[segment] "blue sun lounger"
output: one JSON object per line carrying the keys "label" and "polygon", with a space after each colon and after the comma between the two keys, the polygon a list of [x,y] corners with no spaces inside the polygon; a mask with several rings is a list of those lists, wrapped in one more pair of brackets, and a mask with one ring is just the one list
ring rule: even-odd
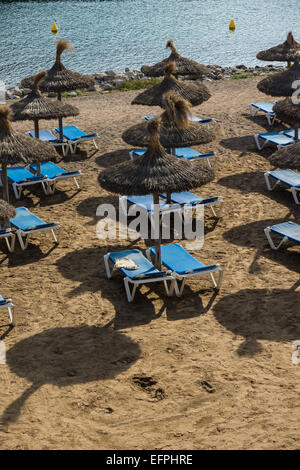
{"label": "blue sun lounger", "polygon": [[[95,147],[98,151],[98,147],[95,141],[95,139],[99,137],[97,133],[86,134],[85,132],[81,131],[78,127],[74,126],[64,126],[63,129],[63,137],[67,140],[71,153],[75,153],[77,146],[79,143],[87,141],[92,140]],[[55,128],[55,132],[59,133],[59,128]]]}
{"label": "blue sun lounger", "polygon": [[[268,190],[271,191],[280,183],[290,188],[292,192],[293,197],[296,204],[300,204],[300,202],[297,195],[297,191],[300,191],[300,174],[292,170],[288,169],[281,170],[277,170],[271,171],[264,173],[265,178]],[[272,187],[272,179],[274,183]]]}
{"label": "blue sun lounger", "polygon": [[[254,139],[258,149],[260,150],[264,147],[266,143],[270,143],[276,145],[278,149],[292,144],[298,141],[290,137],[289,137],[283,133],[271,132],[267,132],[269,133],[255,134]],[[263,144],[261,145],[259,140],[263,140]]]}
{"label": "blue sun lounger", "polygon": [[7,299],[3,298],[0,294],[0,309],[7,308],[11,324],[13,325],[14,323],[14,304],[12,303],[12,299]]}
{"label": "blue sun lounger", "polygon": [[[47,178],[40,176],[36,176],[32,174],[29,170],[23,167],[12,167],[7,169],[7,176],[9,182],[12,186],[16,199],[20,199],[21,195],[22,195],[22,191],[25,186],[30,186],[36,184],[41,184],[45,194],[47,195],[48,193]],[[0,177],[2,174],[2,170],[0,170]]]}
{"label": "blue sun lounger", "polygon": [[[295,139],[295,129],[288,129],[290,130],[286,130],[282,131],[283,134],[288,137]],[[298,129],[298,133],[299,133],[298,135],[300,136],[300,129]]]}
{"label": "blue sun lounger", "polygon": [[14,251],[15,243],[15,235],[11,230],[10,228],[5,228],[7,229],[0,229],[0,239],[4,239],[8,248],[9,252],[13,252]]}
{"label": "blue sun lounger", "polygon": [[[162,264],[168,269],[175,274],[176,278],[175,289],[176,296],[181,296],[184,288],[185,283],[187,278],[200,275],[209,274],[215,288],[219,290],[221,286],[223,277],[223,270],[218,264],[206,265],[196,259],[179,244],[175,243],[176,244],[165,245],[161,246],[161,256]],[[155,248],[153,247],[147,250],[147,258],[151,260],[151,256],[155,256]],[[213,273],[219,273],[217,282]]]}
{"label": "blue sun lounger", "polygon": [[[214,152],[202,153],[196,151],[190,148],[176,148],[175,151],[175,156],[179,158],[183,158],[191,162],[206,159],[209,166],[211,167],[210,160],[212,158],[217,158],[217,156]],[[147,150],[148,149],[137,149],[129,152],[129,156],[132,161],[134,157],[138,157],[144,155]]]}
{"label": "blue sun lounger", "polygon": [[273,111],[273,107],[277,102],[278,101],[270,102],[266,101],[262,102],[255,102],[250,104],[249,107],[250,113],[253,118],[259,111],[265,113],[268,123],[271,127],[273,125],[276,118],[275,112]]}
{"label": "blue sun lounger", "polygon": [[60,225],[56,222],[50,223],[45,222],[37,216],[30,212],[26,207],[20,207],[16,209],[16,217],[10,219],[10,223],[16,230],[16,235],[20,244],[22,250],[26,249],[28,245],[29,238],[32,233],[46,231],[50,230],[56,243],[58,243],[58,239],[54,231],[55,229],[59,229]]}
{"label": "blue sun lounger", "polygon": [[[60,146],[62,147],[62,151],[64,156],[67,154],[69,146],[67,142],[64,140],[59,139],[49,130],[39,130],[39,140],[46,142],[54,146]],[[27,134],[32,137],[35,138],[35,132],[30,130]]]}
{"label": "blue sun lounger", "polygon": [[[136,289],[139,285],[155,282],[163,282],[168,296],[172,295],[174,291],[175,283],[174,275],[169,271],[161,271],[155,268],[155,266],[144,256],[140,250],[136,249],[114,252],[107,253],[104,257],[104,261],[106,273],[109,280],[112,276],[112,272],[109,263],[110,263],[114,266],[117,260],[125,259],[129,259],[138,267],[135,269],[120,268],[120,272],[124,277],[124,285],[128,301],[129,302],[133,301],[135,295]],[[168,281],[170,281],[170,286],[168,286]]]}
{"label": "blue sun lounger", "polygon": [[[284,242],[289,241],[295,244],[300,244],[300,225],[290,221],[287,222],[284,222],[279,224],[267,227],[264,231],[270,245],[273,250],[278,250]],[[282,238],[278,245],[275,244],[272,238],[272,233]]]}
{"label": "blue sun lounger", "polygon": [[[210,118],[208,118],[202,119],[192,115],[193,116],[189,116],[189,120],[194,122],[198,122],[201,124],[210,124],[215,123],[214,119]],[[157,117],[159,116],[157,115],[147,115],[142,118],[142,120],[144,120],[148,121]]]}
{"label": "blue sun lounger", "polygon": [[[82,175],[80,171],[67,171],[59,166],[52,162],[44,162],[40,164],[40,169],[41,175],[47,179],[48,189],[47,188],[48,194],[54,194],[56,187],[57,182],[69,178],[73,178],[75,182],[77,189],[81,189]],[[28,167],[33,173],[37,173],[37,164],[32,164]],[[79,184],[76,178],[80,178],[80,182]]]}
{"label": "blue sun lounger", "polygon": [[[125,216],[130,215],[130,211],[128,210],[128,206],[132,206],[133,211],[138,210],[146,212],[149,218],[151,224],[154,230],[155,223],[154,216],[153,195],[146,195],[144,196],[120,196],[119,200],[120,208]],[[159,200],[159,212],[161,216],[172,213],[177,212],[183,212],[183,207],[178,204],[169,204],[164,201]]]}
{"label": "blue sun lounger", "polygon": [[[180,206],[189,205],[194,207],[200,204],[206,207],[210,207],[211,210],[214,216],[217,217],[217,214],[212,206],[225,202],[221,198],[221,196],[216,196],[205,198],[199,196],[189,192],[182,192],[180,193],[173,193],[170,195],[171,199],[171,202],[175,204],[179,204]],[[166,199],[168,195],[164,194],[160,194],[160,198]]]}

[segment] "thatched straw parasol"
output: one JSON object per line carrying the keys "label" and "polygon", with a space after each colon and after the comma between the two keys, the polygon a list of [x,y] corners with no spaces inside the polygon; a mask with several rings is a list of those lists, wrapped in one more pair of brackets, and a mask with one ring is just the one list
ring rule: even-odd
{"label": "thatched straw parasol", "polygon": [[9,227],[9,219],[15,217],[16,215],[16,211],[14,207],[2,199],[0,199],[0,229],[4,229]]}
{"label": "thatched straw parasol", "polygon": [[189,76],[194,79],[201,78],[210,72],[204,65],[200,64],[193,60],[184,57],[179,54],[174,45],[173,40],[168,40],[166,44],[166,48],[170,48],[171,52],[170,56],[162,61],[152,66],[145,65],[141,67],[141,70],[146,76],[155,77],[163,76],[164,74],[166,65],[170,62],[175,62],[176,68],[175,74],[183,76]]}
{"label": "thatched straw parasol", "polygon": [[70,116],[75,116],[79,114],[79,109],[69,104],[62,103],[61,101],[48,99],[43,97],[39,89],[39,82],[46,76],[46,72],[42,71],[36,75],[31,93],[21,100],[11,105],[12,117],[13,120],[33,120],[35,128],[35,137],[39,139],[39,126],[38,122],[40,118],[46,120],[62,118]]}
{"label": "thatched straw parasol", "polygon": [[275,152],[267,158],[272,165],[277,168],[292,169],[300,170],[300,142],[282,148]]}
{"label": "thatched straw parasol", "polygon": [[165,77],[162,82],[144,91],[134,98],[131,104],[138,104],[152,106],[159,106],[163,107],[163,95],[169,91],[173,91],[183,98],[190,102],[193,107],[201,104],[209,99],[211,95],[207,87],[203,84],[195,82],[179,81],[174,77],[175,66],[175,62],[170,62],[165,68]]}
{"label": "thatched straw parasol", "polygon": [[283,43],[266,50],[259,52],[256,57],[260,60],[267,61],[273,61],[288,62],[288,63],[296,61],[297,54],[300,50],[300,45],[294,38],[292,32],[289,32],[286,41]]}
{"label": "thatched straw parasol", "polygon": [[[190,105],[187,101],[171,91],[163,96],[165,111],[161,116],[162,120],[160,131],[160,141],[161,145],[167,148],[183,147],[196,145],[211,142],[215,136],[215,124],[202,124],[188,120],[191,113]],[[147,131],[147,122],[142,122],[131,127],[122,133],[122,139],[128,144],[139,147],[147,147],[149,144],[149,134]]]}
{"label": "thatched straw parasol", "polygon": [[[61,93],[65,91],[71,91],[77,89],[86,89],[95,84],[94,78],[90,75],[84,75],[67,69],[61,62],[61,55],[66,50],[72,50],[73,48],[72,44],[68,41],[61,38],[57,43],[56,50],[56,60],[52,68],[47,71],[47,76],[40,82],[40,89],[43,91]],[[35,76],[25,77],[21,82],[22,87],[33,88]]]}
{"label": "thatched straw parasol", "polygon": [[299,59],[300,57],[298,52],[296,60],[292,67],[287,70],[283,72],[277,73],[260,81],[257,85],[257,87],[260,91],[264,93],[275,97],[286,96],[292,96],[295,90],[293,87],[293,83],[298,80],[300,80],[300,68]]}
{"label": "thatched straw parasol", "polygon": [[1,105],[0,108],[0,162],[2,166],[2,172],[1,176],[3,187],[3,196],[6,201],[9,201],[8,183],[7,174],[7,166],[22,162],[22,163],[26,164],[34,162],[48,161],[52,159],[57,155],[56,152],[52,146],[48,144],[24,135],[13,132],[10,120],[10,110],[8,106]]}
{"label": "thatched straw parasol", "polygon": [[[144,155],[138,159],[113,166],[101,172],[98,179],[101,186],[106,190],[123,195],[142,195],[153,194],[154,210],[158,210],[159,194],[165,192],[170,195],[173,192],[183,192],[202,185],[210,181],[214,178],[214,173],[210,168],[200,164],[193,165],[186,161],[177,159],[167,154],[159,143],[159,132],[161,124],[161,118],[157,118],[149,121],[146,125],[149,143],[148,148]],[[160,228],[159,230],[156,253],[156,264],[159,269],[161,264],[160,253]]]}
{"label": "thatched straw parasol", "polygon": [[273,109],[276,114],[277,118],[283,122],[289,124],[295,128],[295,139],[298,139],[299,132],[298,130],[300,126],[300,104],[293,104],[292,98],[287,98],[280,101],[275,105]]}
{"label": "thatched straw parasol", "polygon": [[[57,43],[56,50],[56,60],[51,69],[47,71],[47,74],[42,81],[41,79],[40,88],[43,91],[52,92],[56,92],[59,101],[61,101],[61,92],[70,91],[78,89],[85,89],[94,85],[96,80],[90,75],[84,75],[65,68],[61,61],[61,55],[66,50],[72,50],[73,48],[72,44],[68,41],[61,38]],[[21,85],[26,88],[33,88],[35,76],[25,77],[21,82]],[[59,128],[60,138],[63,139],[62,118],[59,118]]]}

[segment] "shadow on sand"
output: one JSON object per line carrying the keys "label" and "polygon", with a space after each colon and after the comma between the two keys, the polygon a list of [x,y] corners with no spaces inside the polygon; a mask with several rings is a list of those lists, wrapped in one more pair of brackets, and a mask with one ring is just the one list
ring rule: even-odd
{"label": "shadow on sand", "polygon": [[6,359],[11,372],[33,383],[21,396],[8,406],[2,415],[1,422],[3,427],[17,420],[24,404],[29,397],[44,384],[51,384],[60,387],[100,380],[110,379],[131,367],[138,359],[140,355],[140,347],[127,336],[109,329],[92,326],[82,326],[78,327],[56,328],[45,331],[20,341],[7,352]]}
{"label": "shadow on sand", "polygon": [[299,286],[296,284],[290,290],[278,289],[244,289],[224,297],[214,305],[213,310],[215,316],[219,323],[232,332],[237,335],[243,336],[245,340],[239,347],[237,351],[238,355],[254,355],[263,349],[258,340],[266,340],[280,342],[292,341],[300,337],[300,291],[296,292],[295,288]]}

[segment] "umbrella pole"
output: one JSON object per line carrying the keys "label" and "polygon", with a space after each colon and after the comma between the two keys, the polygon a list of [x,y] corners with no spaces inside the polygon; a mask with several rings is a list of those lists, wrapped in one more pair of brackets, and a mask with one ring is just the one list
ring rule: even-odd
{"label": "umbrella pole", "polygon": [[[37,139],[39,139],[39,126],[38,119],[36,118],[34,119],[35,137]],[[40,163],[37,162],[37,175],[40,176],[41,176],[41,170]]]}
{"label": "umbrella pole", "polygon": [[155,231],[155,235],[157,235],[157,238],[155,240],[155,246],[156,244],[155,253],[155,265],[157,269],[161,270],[161,235],[160,224],[159,203],[159,194],[157,193],[153,195],[154,209],[154,219],[155,223],[158,223],[158,231],[159,232]]}
{"label": "umbrella pole", "polygon": [[[61,116],[58,120],[59,124],[59,131],[60,139],[63,140],[63,124]],[[62,101],[61,94],[62,93],[58,92],[57,97],[59,101]]]}
{"label": "umbrella pole", "polygon": [[9,202],[9,195],[8,184],[7,171],[7,167],[6,163],[2,163],[2,173],[1,177],[2,181],[3,197],[3,199],[7,202]]}

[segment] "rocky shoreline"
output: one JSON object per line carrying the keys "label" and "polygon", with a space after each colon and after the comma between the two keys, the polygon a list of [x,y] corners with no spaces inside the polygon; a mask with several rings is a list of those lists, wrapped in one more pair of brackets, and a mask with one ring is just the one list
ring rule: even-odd
{"label": "rocky shoreline", "polygon": [[[203,80],[197,80],[200,81],[205,81],[226,80],[243,78],[247,78],[253,76],[263,76],[272,73],[280,72],[286,70],[286,66],[276,66],[271,64],[264,66],[247,67],[246,65],[239,65],[232,67],[224,67],[214,64],[205,66],[209,69],[209,74],[205,76]],[[131,80],[148,81],[152,79],[145,76],[140,70],[136,70],[129,68],[125,68],[125,70],[120,72],[109,70],[93,74],[97,84],[86,91],[91,92],[107,92],[118,89],[120,90],[124,87],[125,83]],[[31,90],[24,88],[19,85],[11,87],[6,90],[6,99],[17,99],[27,95]],[[77,96],[76,90],[68,93],[68,96]],[[49,93],[49,97],[56,97],[56,93]]]}

